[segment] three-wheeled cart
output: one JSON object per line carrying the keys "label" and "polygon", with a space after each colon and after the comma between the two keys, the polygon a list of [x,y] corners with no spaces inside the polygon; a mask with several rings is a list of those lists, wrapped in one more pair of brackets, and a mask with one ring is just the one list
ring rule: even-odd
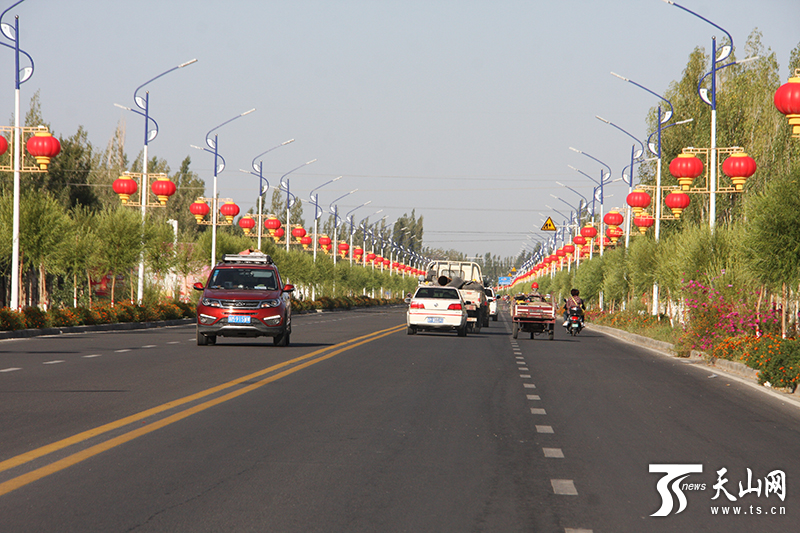
{"label": "three-wheeled cart", "polygon": [[515,296],[511,308],[513,338],[518,338],[519,332],[530,332],[530,338],[534,339],[536,335],[547,334],[550,341],[554,339],[556,309],[552,303],[552,297],[536,295]]}

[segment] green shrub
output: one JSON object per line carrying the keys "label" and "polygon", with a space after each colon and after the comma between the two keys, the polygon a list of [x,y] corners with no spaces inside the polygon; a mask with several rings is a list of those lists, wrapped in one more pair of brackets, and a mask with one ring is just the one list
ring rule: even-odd
{"label": "green shrub", "polygon": [[25,329],[26,325],[25,314],[12,310],[9,308],[5,307],[0,309],[0,330],[5,331],[10,331],[14,330]]}
{"label": "green shrub", "polygon": [[155,305],[162,320],[173,320],[181,318],[183,316],[183,312],[181,308],[173,302],[161,302]]}
{"label": "green shrub", "polygon": [[50,323],[49,318],[46,312],[37,307],[24,307],[23,312],[25,319],[26,328],[35,329],[39,329],[49,327]]}
{"label": "green shrub", "polygon": [[49,311],[51,326],[58,327],[68,327],[80,324],[80,316],[74,308],[65,307],[63,308],[54,308]]}

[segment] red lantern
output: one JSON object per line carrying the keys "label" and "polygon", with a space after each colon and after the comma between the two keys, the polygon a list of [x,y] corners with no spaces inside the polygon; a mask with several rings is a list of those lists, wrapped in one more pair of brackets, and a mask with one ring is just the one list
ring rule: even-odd
{"label": "red lantern", "polygon": [[745,181],[755,173],[757,166],[753,158],[742,152],[732,153],[724,162],[722,166],[723,172],[730,177],[737,191],[742,191]]}
{"label": "red lantern", "polygon": [[225,218],[227,222],[232,224],[233,220],[240,210],[238,206],[232,201],[228,201],[220,207],[220,212]]}
{"label": "red lantern", "polygon": [[249,235],[252,229],[255,227],[256,223],[254,219],[249,215],[246,215],[239,219],[238,225],[244,230],[245,235]]}
{"label": "red lantern", "polygon": [[275,231],[281,227],[281,223],[279,219],[273,215],[269,217],[264,221],[264,227],[269,231],[270,235],[274,237]]}
{"label": "red lantern", "polygon": [[379,265],[383,263],[383,257],[379,255],[374,258],[374,263],[377,265]]}
{"label": "red lantern", "polygon": [[586,238],[581,235],[578,235],[573,238],[573,243],[576,245],[580,246],[584,246],[587,242]]}
{"label": "red lantern", "polygon": [[559,248],[561,249],[556,250],[556,255],[558,258],[562,258],[566,256],[566,254],[565,250],[562,249],[564,248]]}
{"label": "red lantern", "polygon": [[670,162],[669,169],[672,175],[677,178],[682,190],[686,191],[690,190],[693,180],[702,174],[704,167],[703,162],[692,154],[688,153],[682,153]]}
{"label": "red lantern", "polygon": [[354,258],[358,261],[360,261],[362,256],[364,252],[362,248],[360,247],[356,247],[353,252]]}
{"label": "red lantern", "polygon": [[293,227],[291,233],[292,237],[294,237],[299,243],[306,234],[306,230],[303,227],[298,225]]}
{"label": "red lantern", "polygon": [[616,211],[611,211],[605,215],[603,219],[606,225],[613,226],[618,226],[622,224],[623,220],[623,215]]}
{"label": "red lantern", "polygon": [[151,185],[151,189],[158,199],[159,203],[163,206],[165,206],[169,197],[173,195],[176,191],[176,185],[167,178],[157,178]]}
{"label": "red lantern", "polygon": [[642,214],[634,218],[634,223],[638,228],[641,234],[645,234],[648,228],[654,225],[655,221],[654,217],[646,213],[642,213]]}
{"label": "red lantern", "polygon": [[680,192],[672,192],[666,196],[664,202],[671,210],[675,218],[679,218],[682,212],[690,203],[690,198],[688,194]]}
{"label": "red lantern", "polygon": [[285,230],[282,228],[277,228],[272,235],[273,238],[276,243],[285,235]]}
{"label": "red lantern", "polygon": [[796,69],[794,77],[790,77],[787,83],[781,86],[776,92],[774,96],[774,103],[777,109],[783,114],[787,116],[789,124],[792,128],[792,137],[800,138],[800,72]]}
{"label": "red lantern", "polygon": [[609,226],[606,231],[606,235],[611,239],[612,244],[616,244],[617,240],[625,233],[620,227],[616,226]]}
{"label": "red lantern", "polygon": [[196,218],[198,225],[202,220],[210,211],[208,204],[199,200],[198,200],[190,205],[190,211]]}
{"label": "red lantern", "polygon": [[300,240],[300,242],[304,250],[307,250],[312,243],[313,241],[312,237],[305,235]]}
{"label": "red lantern", "polygon": [[383,266],[385,267],[389,267],[390,263],[390,260],[388,258],[384,258],[382,262]]}
{"label": "red lantern", "polygon": [[575,246],[571,244],[566,244],[562,248],[566,254],[570,255],[574,254],[575,248]]}
{"label": "red lantern", "polygon": [[373,262],[376,258],[376,254],[375,254],[372,252],[371,252],[367,254],[366,258],[367,262]]}
{"label": "red lantern", "polygon": [[42,170],[46,171],[51,158],[58,154],[61,148],[58,140],[46,131],[36,131],[33,136],[29,138],[26,145],[29,153],[35,157],[36,162]]}
{"label": "red lantern", "polygon": [[635,216],[639,216],[643,211],[646,208],[650,205],[651,201],[650,195],[642,190],[634,190],[628,195],[626,200],[628,204],[632,209]]}
{"label": "red lantern", "polygon": [[597,229],[592,226],[586,226],[580,229],[580,234],[589,241],[590,241],[597,236]]}
{"label": "red lantern", "polygon": [[0,155],[4,155],[8,148],[8,141],[2,136],[0,136]]}
{"label": "red lantern", "polygon": [[345,242],[340,242],[338,245],[338,252],[341,257],[344,258],[347,254],[349,250],[349,245]]}
{"label": "red lantern", "polygon": [[123,204],[127,203],[131,195],[137,191],[138,185],[135,180],[128,176],[121,176],[112,183],[112,188],[119,196]]}
{"label": "red lantern", "polygon": [[332,241],[330,237],[325,234],[324,234],[319,237],[318,241],[320,245],[326,253],[328,253],[331,247]]}

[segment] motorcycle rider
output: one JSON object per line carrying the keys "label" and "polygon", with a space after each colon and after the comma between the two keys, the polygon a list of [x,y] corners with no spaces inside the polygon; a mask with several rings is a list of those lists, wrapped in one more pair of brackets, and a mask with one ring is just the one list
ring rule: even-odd
{"label": "motorcycle rider", "polygon": [[564,321],[563,326],[565,327],[569,325],[568,315],[570,307],[575,307],[579,308],[580,312],[581,322],[583,322],[584,313],[585,307],[584,301],[579,297],[579,290],[574,288],[571,290],[571,294],[569,298],[565,300],[564,311]]}

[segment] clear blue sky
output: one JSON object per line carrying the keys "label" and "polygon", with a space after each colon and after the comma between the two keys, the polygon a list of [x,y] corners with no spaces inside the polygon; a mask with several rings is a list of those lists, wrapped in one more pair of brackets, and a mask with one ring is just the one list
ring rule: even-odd
{"label": "clear blue sky", "polygon": [[[271,184],[285,172],[317,157],[318,161],[291,175],[291,190],[306,200],[309,190],[340,174],[345,178],[319,191],[325,203],[353,189],[360,190],[340,203],[341,212],[372,201],[356,213],[358,220],[382,208],[389,222],[414,208],[425,220],[425,244],[479,254],[517,255],[527,232],[542,227],[541,213],[560,217],[544,206],[569,208],[549,196],[554,193],[573,203],[579,197],[553,183],[558,180],[590,196],[592,182],[568,168],[570,164],[596,176],[601,166],[569,149],[572,145],[610,164],[616,179],[630,155],[630,139],[594,118],[599,114],[640,137],[645,137],[645,114],[658,100],[609,74],[614,70],[660,93],[678,79],[694,46],[710,47],[712,35],[723,36],[710,25],[660,0],[576,1],[350,1],[187,1],[27,0],[6,15],[6,23],[19,14],[22,48],[33,56],[37,70],[21,90],[24,109],[35,91],[41,90],[42,113],[57,135],[70,136],[83,124],[95,146],[104,148],[121,118],[127,122],[127,152],[131,161],[141,151],[144,127],[142,118],[112,106],[117,103],[133,107],[133,89],[158,74],[193,57],[200,61],[150,84],[151,112],[161,129],[149,152],[168,161],[174,172],[186,155],[211,192],[212,156],[189,147],[203,144],[207,130],[253,107],[258,110],[219,129],[220,151],[228,165],[219,178],[220,195],[233,197],[245,211],[255,203],[258,179],[241,173],[258,153],[293,137],[297,141],[262,158]],[[757,27],[781,64],[781,77],[785,82],[790,51],[800,42],[800,3],[796,0],[682,0],[682,4],[729,30],[740,53],[750,32]],[[0,69],[6,81],[0,96],[8,117],[13,113],[13,53],[0,49]],[[607,198],[606,207],[623,206],[626,190],[618,186]]]}

